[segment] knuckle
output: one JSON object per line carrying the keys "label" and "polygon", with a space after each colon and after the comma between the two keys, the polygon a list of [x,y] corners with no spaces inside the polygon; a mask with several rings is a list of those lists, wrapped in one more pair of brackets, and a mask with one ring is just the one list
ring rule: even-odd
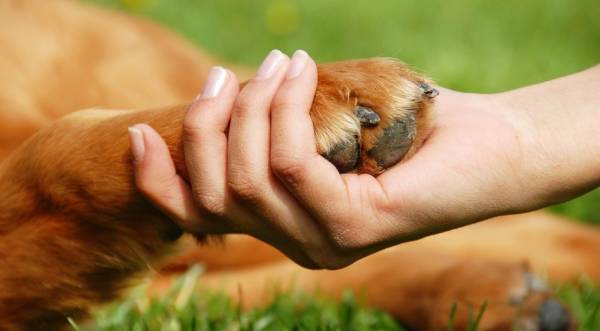
{"label": "knuckle", "polygon": [[308,250],[308,255],[313,262],[316,268],[321,269],[334,270],[343,268],[355,262],[360,256],[361,249],[352,246],[348,246],[342,237],[335,237],[326,235],[323,241],[319,244],[317,248]]}
{"label": "knuckle", "polygon": [[351,219],[346,222],[342,222],[344,228],[336,230],[329,230],[326,236],[328,243],[329,252],[337,256],[353,256],[363,248],[368,246],[370,242],[368,236],[368,232],[363,229],[354,230],[350,224],[354,224]]}
{"label": "knuckle", "polygon": [[220,217],[225,217],[225,203],[223,197],[219,196],[215,194],[206,193],[194,192],[194,201],[199,209],[203,212],[210,215]]}
{"label": "knuckle", "polygon": [[259,204],[262,200],[262,195],[263,189],[262,184],[255,180],[251,180],[252,176],[240,172],[236,175],[229,178],[227,184],[228,188],[233,195],[239,200],[249,203],[254,204]]}
{"label": "knuckle", "polygon": [[329,237],[329,249],[333,254],[337,256],[349,254],[356,248],[349,243],[352,239],[347,236],[334,235]]}
{"label": "knuckle", "polygon": [[270,106],[274,109],[296,109],[300,106],[295,102],[291,100],[293,99],[284,92],[280,91],[275,97],[272,102]]}
{"label": "knuckle", "polygon": [[326,252],[321,251],[317,255],[312,257],[312,258],[315,263],[320,269],[333,270],[337,270],[346,267],[354,262],[354,259],[350,258],[349,256],[341,255],[337,253],[330,251]]}
{"label": "knuckle", "polygon": [[205,136],[209,135],[211,131],[214,131],[214,123],[218,117],[215,112],[219,106],[217,100],[213,99],[208,99],[206,100],[200,100],[191,105],[185,114],[182,123],[182,134],[186,139],[197,140],[202,134]]}
{"label": "knuckle", "polygon": [[291,184],[300,184],[303,180],[306,174],[306,170],[304,164],[299,160],[295,158],[286,157],[280,156],[274,156],[271,160],[271,166],[274,173],[281,179]]}
{"label": "knuckle", "polygon": [[256,106],[257,102],[258,102],[254,96],[246,91],[242,91],[235,100],[233,108],[233,113],[237,116],[243,115],[251,109]]}
{"label": "knuckle", "polygon": [[203,130],[202,130],[200,125],[196,124],[186,124],[185,121],[183,126],[182,133],[182,137],[183,141],[192,143],[196,143],[202,141],[202,134]]}
{"label": "knuckle", "polygon": [[210,132],[211,125],[205,124],[205,122],[207,119],[205,115],[204,119],[202,116],[197,117],[195,116],[186,116],[183,121],[182,132],[182,137],[183,141],[190,142],[194,143],[202,141],[204,136]]}
{"label": "knuckle", "polygon": [[206,116],[207,111],[205,110],[210,110],[213,106],[213,102],[209,100],[199,100],[191,104],[185,113],[183,120],[183,127],[194,127],[198,126],[198,124],[202,123]]}

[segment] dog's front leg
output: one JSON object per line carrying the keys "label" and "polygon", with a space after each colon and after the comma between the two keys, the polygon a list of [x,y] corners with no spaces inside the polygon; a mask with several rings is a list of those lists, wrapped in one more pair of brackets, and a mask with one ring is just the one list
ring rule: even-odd
{"label": "dog's front leg", "polygon": [[[141,271],[168,250],[169,244],[181,234],[180,229],[143,198],[135,188],[127,128],[137,123],[146,123],[155,128],[167,143],[179,174],[186,177],[181,145],[182,123],[187,106],[154,110],[136,111],[89,110],[71,114],[38,133],[25,143],[0,166],[0,316],[6,316],[0,322],[0,329],[40,328],[53,329],[66,325],[66,316],[83,316],[92,305],[114,298],[132,276]],[[373,59],[337,63],[319,66],[319,82],[311,111],[319,151],[333,162],[342,171],[356,171],[376,174],[413,153],[425,137],[430,127],[429,114],[431,99],[435,94],[424,78],[410,71],[399,62],[388,59]]]}
{"label": "dog's front leg", "polygon": [[66,325],[66,316],[78,317],[85,314],[90,306],[115,298],[131,277],[142,270],[167,251],[170,243],[180,235],[180,229],[143,199],[134,187],[126,127],[139,122],[146,122],[156,127],[170,144],[174,158],[180,160],[179,148],[181,121],[186,107],[175,107],[156,111],[126,112],[92,110],[76,113],[57,122],[34,136],[0,166],[0,317],[0,329],[52,329]]}

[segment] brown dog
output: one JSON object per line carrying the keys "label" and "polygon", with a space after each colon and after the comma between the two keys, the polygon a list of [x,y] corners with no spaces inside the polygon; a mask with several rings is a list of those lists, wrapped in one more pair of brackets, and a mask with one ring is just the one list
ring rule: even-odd
{"label": "brown dog", "polygon": [[[170,251],[181,234],[179,228],[140,196],[133,183],[127,127],[140,121],[150,124],[166,139],[180,173],[186,176],[180,143],[182,118],[187,106],[155,107],[192,101],[213,61],[176,36],[148,22],[69,1],[4,0],[0,5],[0,158],[0,317],[0,330],[59,329],[66,326],[66,317],[82,318],[95,305],[116,298],[123,287]],[[224,247],[188,247],[182,256],[163,262],[167,271],[180,270],[192,262],[203,261],[209,268],[202,283],[222,287],[235,298],[241,285],[246,306],[259,303],[265,280],[275,280],[309,290],[317,286],[333,297],[346,287],[365,292],[370,304],[385,309],[414,329],[444,329],[452,302],[458,302],[457,329],[465,328],[469,310],[488,300],[490,305],[481,325],[483,329],[509,330],[516,322],[529,330],[563,330],[573,326],[565,309],[550,297],[530,271],[545,275],[552,281],[565,281],[581,273],[600,281],[600,268],[595,257],[600,248],[600,232],[541,212],[492,220],[383,251],[340,271],[310,271],[299,268],[270,247],[248,237],[231,237]],[[319,150],[343,170],[355,169],[373,174],[413,153],[428,132],[432,93],[425,78],[411,72],[394,60],[376,59],[320,65],[319,85],[312,113]],[[382,136],[387,128],[412,121],[409,144],[390,150]],[[374,128],[361,127],[358,105],[376,111],[380,119]],[[157,277],[155,289],[157,294],[169,283],[170,275]],[[62,117],[72,111],[92,107],[143,110],[85,110]],[[542,317],[550,311],[554,313],[554,326]],[[192,245],[187,239],[177,241],[181,248]],[[384,152],[366,154],[373,148]],[[370,77],[379,77],[377,87]]]}

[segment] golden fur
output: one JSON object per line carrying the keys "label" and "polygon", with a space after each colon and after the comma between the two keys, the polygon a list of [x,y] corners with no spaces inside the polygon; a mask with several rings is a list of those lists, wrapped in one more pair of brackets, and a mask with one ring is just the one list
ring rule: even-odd
{"label": "golden fur", "polygon": [[[197,247],[188,237],[175,241],[181,234],[179,228],[140,196],[133,183],[127,127],[140,121],[152,125],[167,141],[180,173],[185,174],[180,143],[182,118],[188,102],[194,98],[214,60],[162,28],[147,21],[69,1],[6,0],[0,3],[0,135],[0,271],[0,330],[47,330],[65,328],[66,317],[83,318],[93,306],[113,299],[151,264],[163,265],[164,275],[157,275],[153,292],[156,296],[167,286],[174,270],[181,270],[193,262],[204,261],[209,269],[202,282],[223,288],[235,298],[239,284],[243,289],[245,306],[260,303],[264,281],[277,279],[285,285],[297,278],[299,288],[309,289],[319,286],[323,292],[334,296],[347,287],[366,291],[369,303],[385,309],[414,329],[443,329],[452,302],[459,301],[457,329],[465,328],[469,309],[490,298],[490,305],[481,325],[485,329],[509,330],[519,311],[522,325],[537,325],[539,303],[550,295],[530,286],[528,269],[555,281],[566,281],[582,273],[598,282],[600,274],[596,253],[600,250],[600,231],[541,212],[500,218],[385,250],[340,271],[312,271],[301,269],[269,247],[248,237],[231,237],[224,247]],[[364,132],[350,114],[356,103],[383,107],[382,120],[388,124],[412,90],[406,80],[422,79],[394,61],[379,59],[319,66],[319,87],[312,113],[320,149],[325,151],[352,134],[360,134],[363,145],[372,145],[379,132]],[[430,123],[426,104],[418,119],[418,147]],[[178,246],[185,253],[166,261],[160,259]],[[66,115],[76,110],[95,107],[140,110],[85,110]],[[366,162],[363,170],[378,172],[377,166]],[[366,76],[379,75],[378,81]]]}

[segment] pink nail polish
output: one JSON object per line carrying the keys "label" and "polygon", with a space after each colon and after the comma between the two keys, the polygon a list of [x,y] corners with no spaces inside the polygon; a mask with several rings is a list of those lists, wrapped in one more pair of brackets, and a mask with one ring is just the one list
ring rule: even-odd
{"label": "pink nail polish", "polygon": [[264,80],[270,78],[280,68],[283,63],[285,56],[281,51],[277,50],[272,50],[269,54],[265,59],[258,70],[256,74],[255,79],[260,80]]}
{"label": "pink nail polish", "polygon": [[221,67],[217,66],[211,69],[207,78],[206,84],[201,95],[201,98],[211,98],[215,97],[219,95],[226,82],[228,75],[227,70]]}
{"label": "pink nail polish", "polygon": [[291,63],[286,74],[286,79],[292,79],[300,75],[304,70],[306,66],[309,56],[305,51],[301,50],[295,51],[291,60]]}
{"label": "pink nail polish", "polygon": [[142,161],[144,156],[145,150],[144,140],[143,136],[143,132],[139,129],[133,126],[128,128],[130,139],[131,146],[134,162],[138,163]]}

